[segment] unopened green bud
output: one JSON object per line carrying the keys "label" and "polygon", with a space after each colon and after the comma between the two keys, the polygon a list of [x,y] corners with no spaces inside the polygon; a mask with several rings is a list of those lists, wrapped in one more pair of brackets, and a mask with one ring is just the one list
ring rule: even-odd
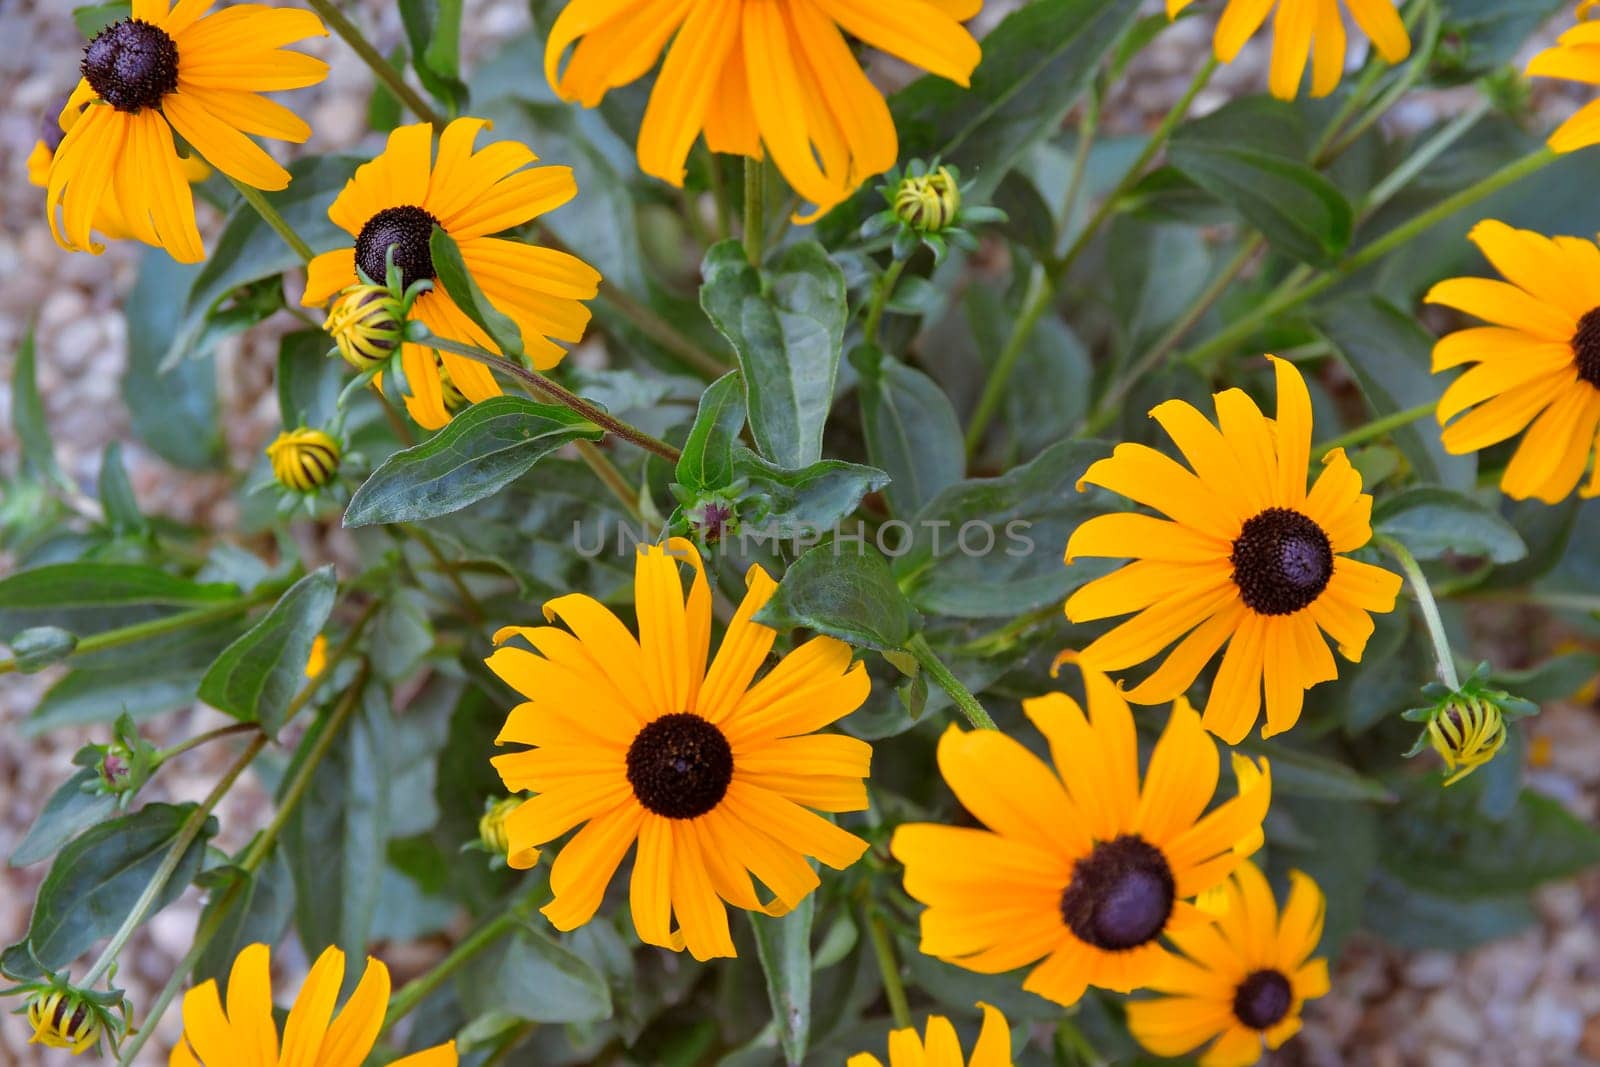
{"label": "unopened green bud", "polygon": [[73,634],[59,627],[51,626],[40,626],[23,630],[10,640],[10,645],[19,673],[34,673],[65,659],[74,651],[79,639]]}

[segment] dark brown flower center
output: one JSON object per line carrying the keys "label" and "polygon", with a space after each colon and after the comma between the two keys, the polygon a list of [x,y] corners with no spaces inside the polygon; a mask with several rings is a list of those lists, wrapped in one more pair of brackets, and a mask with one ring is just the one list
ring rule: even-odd
{"label": "dark brown flower center", "polygon": [[626,755],[626,777],[641,805],[654,814],[671,819],[693,819],[714,809],[726,795],[734,770],[732,748],[723,733],[710,722],[690,712],[664,715],[644,727],[636,736]]}
{"label": "dark brown flower center", "polygon": [[179,55],[175,42],[163,29],[143,20],[126,18],[107,27],[94,37],[85,48],[80,70],[97,95],[119,111],[136,112],[159,105],[163,98],[177,88]]}
{"label": "dark brown flower center", "polygon": [[437,219],[422,207],[400,206],[385,209],[372,216],[363,227],[355,243],[355,260],[358,267],[373,284],[386,285],[387,252],[393,247],[393,262],[400,270],[403,289],[415,282],[436,277],[429,243]]}
{"label": "dark brown flower center", "polygon": [[1308,606],[1325,590],[1331,577],[1334,557],[1328,535],[1311,519],[1295,510],[1273,507],[1247,520],[1232,547],[1233,578],[1247,607],[1261,615],[1289,615]]}
{"label": "dark brown flower center", "polygon": [[1267,1030],[1281,1021],[1288,1013],[1292,1004],[1292,988],[1287,978],[1278,970],[1264,969],[1250,973],[1236,990],[1233,1006],[1234,1013],[1242,1024],[1256,1030]]}
{"label": "dark brown flower center", "polygon": [[1175,901],[1175,882],[1170,866],[1161,851],[1135,835],[1124,835],[1107,842],[1097,843],[1090,854],[1076,862],[1071,881],[1061,898],[1060,909],[1064,922],[1080,940],[1106,951],[1129,950],[1154,940],[1165,927]]}
{"label": "dark brown flower center", "polygon": [[1575,359],[1580,379],[1595,388],[1600,389],[1600,307],[1586,313],[1579,321],[1577,329],[1570,343]]}

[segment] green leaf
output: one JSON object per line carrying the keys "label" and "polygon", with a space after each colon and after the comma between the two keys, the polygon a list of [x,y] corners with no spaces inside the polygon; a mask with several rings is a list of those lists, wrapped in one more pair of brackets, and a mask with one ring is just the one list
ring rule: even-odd
{"label": "green leaf", "polygon": [[116,2],[84,5],[73,8],[73,18],[80,33],[86,38],[92,38],[112,23],[131,16],[131,2],[127,0]]}
{"label": "green leaf", "polygon": [[115,809],[116,797],[89,792],[86,788],[99,780],[95,767],[83,767],[64,782],[51,796],[35,819],[27,834],[8,859],[12,867],[24,867],[48,858],[79,833],[109,816]]}
{"label": "green leaf", "polygon": [[[1347,200],[1332,182],[1298,158],[1287,155],[1277,132],[1294,114],[1288,105],[1256,97],[1240,100],[1208,116],[1182,124],[1172,138],[1167,152],[1170,164],[1238,212],[1267,238],[1275,249],[1307,263],[1331,267],[1349,245],[1353,229],[1353,213]],[[1250,141],[1241,143],[1241,131],[1255,130]]]}
{"label": "green leaf", "polygon": [[296,692],[306,683],[305,668],[315,638],[326,624],[336,597],[337,582],[330,564],[298,580],[254,626],[225,649],[208,670],[199,686],[199,699],[245,722],[259,722],[264,731],[274,736],[285,723],[285,714]]}
{"label": "green leaf", "polygon": [[968,618],[1014,616],[1064,599],[1068,592],[1111,569],[1098,561],[1081,561],[1069,567],[1062,564],[1061,551],[1078,524],[1108,509],[1108,496],[1098,491],[1076,492],[1077,482],[1089,465],[1108,454],[1109,444],[1063,441],[998,478],[966,480],[947,487],[925,505],[912,522],[911,544],[893,560],[893,574],[911,602],[925,612]]}
{"label": "green leaf", "polygon": [[98,493],[107,524],[115,535],[121,536],[146,532],[149,525],[140,510],[124,466],[120,445],[112,441],[104,450],[98,480]]}
{"label": "green leaf", "polygon": [[399,588],[386,598],[373,622],[374,630],[370,652],[373,669],[384,681],[397,682],[412,674],[435,644],[434,632],[429,618],[428,605],[422,593],[416,589]]}
{"label": "green leaf", "polygon": [[16,670],[25,674],[37,673],[47,667],[65,661],[77,647],[78,638],[70,632],[55,626],[40,626],[23,630],[8,640],[12,652]]}
{"label": "green leaf", "polygon": [[235,598],[235,588],[222,584],[199,584],[151,567],[128,563],[80,561],[48,564],[15,573],[0,581],[0,640],[28,627],[56,625],[83,637],[161,614],[160,608],[198,608]]}
{"label": "green leaf", "polygon": [[[61,969],[118,929],[168,853],[184,822],[196,809],[196,805],[149,804],[134,813],[96,825],[62,849],[39,890],[26,940],[6,949],[0,960],[0,969],[15,979],[27,979],[40,974],[28,951],[46,968]],[[150,916],[177,899],[199,871],[209,837],[216,832],[215,820],[210,818],[185,851],[165,888],[157,895]]]}
{"label": "green leaf", "polygon": [[793,470],[774,465],[742,446],[735,446],[732,452],[735,478],[746,485],[741,502],[755,505],[740,516],[763,537],[787,538],[831,529],[851,514],[867,494],[881,489],[890,481],[886,473],[875,468],[836,460],[826,460]]}
{"label": "green leaf", "polygon": [[274,847],[268,853],[264,864],[253,874],[231,865],[214,869],[201,876],[209,895],[197,925],[204,928],[220,911],[221,919],[213,938],[196,961],[190,980],[197,984],[214,979],[225,989],[232,965],[239,952],[254,943],[273,945],[281,940],[293,915],[294,891],[292,877],[281,848]]}
{"label": "green leaf", "polygon": [[859,372],[862,426],[871,460],[892,478],[884,492],[894,515],[901,517],[914,515],[941,491],[958,481],[966,471],[963,432],[948,398],[930,377],[873,348],[863,347],[852,352],[851,361]]}
{"label": "green leaf", "polygon": [[343,520],[347,527],[420,520],[448,514],[491,496],[521,476],[540,460],[575,439],[598,440],[602,430],[567,409],[509,395],[497,397],[470,406],[428,440],[390,456],[354,494]]}
{"label": "green leaf", "polygon": [[343,372],[345,365],[342,360],[329,358],[330,339],[322,330],[301,330],[285,334],[280,343],[277,364],[277,384],[280,416],[283,427],[326,427],[336,414],[338,397],[344,385]]}
{"label": "green leaf", "polygon": [[[281,844],[294,881],[296,928],[307,953],[314,958],[327,946],[336,945],[358,960],[365,951],[374,914],[381,900],[381,877],[388,838],[388,811],[393,804],[406,802],[404,797],[392,795],[389,786],[393,721],[386,692],[370,684],[313,775],[304,797],[285,824]],[[319,732],[330,728],[325,717],[301,745],[285,781],[291,779]]]}
{"label": "green leaf", "polygon": [[1295,796],[1331,801],[1394,801],[1394,794],[1380,782],[1364,776],[1346,764],[1335,759],[1281,742],[1247,739],[1235,748],[1253,757],[1267,757],[1270,761],[1274,795]]}
{"label": "green leaf", "polygon": [[183,304],[174,294],[189,291],[203,268],[198,264],[178,264],[163,249],[151,248],[141,255],[136,283],[123,305],[127,336],[127,366],[121,381],[121,395],[128,410],[134,435],[164,459],[185,470],[206,470],[222,466],[226,447],[218,422],[218,402],[215,364],[209,360],[183,360],[163,369],[162,364],[183,318]]}
{"label": "green leaf", "polygon": [[675,470],[676,483],[693,493],[726,488],[734,479],[733,450],[745,421],[746,411],[743,380],[740,372],[732,371],[712,383],[701,397],[696,415]]}
{"label": "green leaf", "polygon": [[823,430],[832,402],[847,312],[844,274],[820,245],[810,241],[789,245],[774,255],[761,273],[750,266],[738,241],[721,241],[708,252],[702,269],[701,305],[712,322],[735,348],[745,384],[751,433],[762,455],[783,467],[802,467],[820,460]]}
{"label": "green leaf", "polygon": [[1404,950],[1443,950],[1457,955],[1485,943],[1512,937],[1536,923],[1537,917],[1527,893],[1488,894],[1465,900],[1434,893],[1402,880],[1389,871],[1379,870],[1365,891],[1364,924],[1387,943]]}
{"label": "green leaf", "polygon": [[19,345],[12,377],[11,416],[12,427],[21,447],[20,457],[22,472],[53,481],[59,485],[69,484],[57,465],[43,404],[36,383],[36,348],[34,327],[30,324]]}
{"label": "green leaf", "polygon": [[1056,133],[1108,55],[1134,23],[1140,6],[1139,0],[1036,0],[1011,14],[983,40],[983,57],[967,89],[941,77],[926,76],[892,98],[891,108],[900,137],[902,159],[940,157],[975,178],[977,198],[985,199],[1030,145]]}
{"label": "green leaf", "polygon": [[[1324,891],[1328,908],[1320,952],[1332,956],[1361,923],[1379,853],[1382,824],[1380,814],[1373,804],[1286,795],[1274,801],[1268,823],[1270,871],[1276,877],[1285,877],[1288,869],[1298,869],[1311,876]],[[1294,840],[1283,840],[1285,822],[1295,830]]]}
{"label": "green leaf", "polygon": [[[1380,417],[1439,400],[1447,381],[1429,373],[1434,340],[1413,318],[1376,296],[1358,295],[1335,301],[1318,309],[1316,325],[1356,377],[1374,417]],[[1452,456],[1444,450],[1437,425],[1430,420],[1393,430],[1391,436],[1422,479],[1464,492],[1475,487],[1477,455]]]}
{"label": "green leaf", "polygon": [[881,650],[899,650],[922,626],[921,616],[905,599],[881,555],[856,543],[825,543],[812,548],[791,565],[770,600],[755,617],[758,622],[779,629],[808,628],[860,647]]}
{"label": "green leaf", "polygon": [[400,15],[412,50],[414,68],[424,86],[437,99],[446,104],[452,115],[459,114],[468,104],[468,89],[460,78],[459,52],[462,15],[462,0],[399,0]]}
{"label": "green leaf", "polygon": [[816,894],[810,894],[788,915],[777,918],[751,913],[750,917],[780,1044],[788,1064],[796,1065],[804,1061],[810,1036],[813,962],[810,945]]}
{"label": "green leaf", "polygon": [[1570,697],[1595,680],[1600,673],[1600,655],[1589,651],[1574,651],[1552,657],[1524,670],[1495,670],[1488,678],[1494,688],[1506,690],[1519,697],[1538,703],[1560,700]]}
{"label": "green leaf", "polygon": [[1418,486],[1382,501],[1373,511],[1374,532],[1397,539],[1419,559],[1440,559],[1449,554],[1471,557],[1484,557],[1495,563],[1510,563],[1526,558],[1527,548],[1514,528],[1494,510],[1471,497],[1450,490],[1429,486]]}
{"label": "green leaf", "polygon": [[475,281],[465,263],[457,244],[442,227],[435,224],[430,241],[430,249],[437,280],[460,310],[485,331],[507,357],[521,356],[524,350],[520,328],[511,318],[494,308]]}
{"label": "green leaf", "polygon": [[531,1023],[583,1023],[609,1018],[613,1012],[610,991],[604,978],[592,965],[533,926],[521,926],[512,937],[502,940],[465,974],[461,982],[461,998],[475,1013],[498,1011]]}
{"label": "green leaf", "polygon": [[215,658],[244,628],[242,616],[185,629],[123,647],[76,655],[70,672],[57,681],[17,729],[23,737],[34,737],[61,727],[111,723],[124,711],[137,721],[194,704],[200,679]]}

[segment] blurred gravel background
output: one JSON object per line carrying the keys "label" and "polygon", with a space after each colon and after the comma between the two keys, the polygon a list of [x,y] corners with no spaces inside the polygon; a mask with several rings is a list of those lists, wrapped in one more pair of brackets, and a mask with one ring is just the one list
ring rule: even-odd
{"label": "blurred gravel background", "polygon": [[[40,209],[43,194],[26,182],[25,161],[44,113],[57,107],[76,79],[81,47],[66,0],[5,0],[0,5],[0,40],[23,43],[0,49],[0,173],[0,400],[8,411],[13,354],[30,321],[37,324],[39,382],[62,466],[91,496],[104,444],[122,440],[133,485],[145,509],[227,530],[235,518],[226,479],[177,471],[133,442],[117,388],[126,357],[121,304],[133,282],[138,246],[114,245],[103,257],[65,254],[54,245]],[[1404,954],[1359,939],[1345,952],[1329,996],[1308,1007],[1304,1036],[1271,1059],[1274,1064],[1369,1067],[1556,1067],[1600,1063],[1600,880],[1600,874],[1547,889],[1537,900],[1542,924],[1517,938],[1459,957],[1438,953]],[[95,732],[73,729],[26,741],[15,730],[55,675],[0,676],[0,856],[9,855],[50,793],[67,774],[71,754]],[[1591,821],[1600,809],[1600,721],[1593,707],[1558,706],[1529,722],[1532,783]],[[271,381],[276,342],[271,323],[244,339],[225,342],[217,356],[229,447],[238,468],[248,468],[278,426]],[[1209,44],[1210,23],[1196,18],[1166,32],[1135,64],[1106,109],[1107,132],[1123,134],[1152,126],[1185,88]],[[307,46],[334,65],[329,81],[292,99],[316,131],[306,151],[325,152],[354,145],[363,137],[370,78],[358,59],[333,38]],[[188,946],[200,902],[193,889],[134,938],[119,976],[137,1007],[154,995]],[[468,0],[463,45],[469,62],[529,26],[522,0]],[[200,799],[232,756],[224,744],[184,756],[154,781],[146,799]],[[1524,666],[1561,637],[1537,631],[1536,620],[1501,617],[1482,636],[1504,667]],[[0,865],[0,945],[15,941],[26,929],[42,864],[21,871]],[[219,809],[222,848],[237,848],[265,821],[266,794],[249,776]],[[1224,68],[1195,105],[1201,112],[1264,85],[1265,48],[1257,41],[1237,64]],[[0,1067],[69,1063],[70,1057],[28,1046],[26,1022],[0,1014]],[[1457,111],[1473,91],[1414,93],[1392,118],[1404,128],[1420,128]],[[385,53],[403,38],[394,5],[378,0],[345,4]],[[147,727],[157,738],[182,738],[222,721],[215,711],[198,708]],[[172,1009],[139,1062],[161,1065],[181,1026]],[[429,958],[399,949],[383,952],[400,983]],[[297,981],[305,961],[288,948],[277,953],[282,989]],[[1543,88],[1539,106],[1553,119],[1570,111],[1573,98]],[[18,447],[9,425],[0,425],[0,456],[8,463]],[[990,1],[980,25],[993,22],[1010,3]],[[0,555],[0,575],[12,564]]]}

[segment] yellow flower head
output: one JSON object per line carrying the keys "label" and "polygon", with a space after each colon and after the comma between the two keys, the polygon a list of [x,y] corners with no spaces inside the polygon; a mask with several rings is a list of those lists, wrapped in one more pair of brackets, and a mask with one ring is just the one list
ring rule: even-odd
{"label": "yellow flower head", "polygon": [[909,823],[896,829],[890,849],[905,866],[905,891],[928,906],[921,919],[921,951],[973,971],[995,975],[1037,962],[1022,987],[1067,1006],[1076,1002],[1090,985],[1126,993],[1147,984],[1171,958],[1160,939],[1211,921],[1191,900],[1215,886],[1262,842],[1261,825],[1271,798],[1268,762],[1232,757],[1239,794],[1206,813],[1220,775],[1218,748],[1186,701],[1176,703],[1140,786],[1137,738],[1132,714],[1119,689],[1103,674],[1084,668],[1090,714],[1062,692],[1024,701],[1026,714],[1048,741],[1054,770],[1019,742],[996,731],[947,729],[938,746],[939,768],[956,797],[987,829]]}
{"label": "yellow flower head", "polygon": [[1321,938],[1325,907],[1323,894],[1312,879],[1296,870],[1290,873],[1291,891],[1281,915],[1265,876],[1250,862],[1240,866],[1228,883],[1217,921],[1172,935],[1182,955],[1148,986],[1166,996],[1129,1003],[1128,1024],[1135,1038],[1149,1051],[1162,1057],[1181,1057],[1215,1039],[1198,1061],[1204,1067],[1247,1067],[1258,1062],[1265,1049],[1276,1050],[1301,1029],[1300,1011],[1305,1001],[1324,995],[1330,986],[1326,960],[1311,958]]}
{"label": "yellow flower head", "polygon": [[[1228,0],[1214,35],[1215,53],[1219,61],[1230,64],[1275,9],[1269,83],[1272,94],[1281,99],[1294,99],[1298,93],[1307,64],[1312,66],[1312,96],[1321,97],[1330,94],[1340,83],[1347,55],[1347,34],[1340,0]],[[1410,53],[1410,36],[1393,0],[1342,0],[1352,19],[1388,64],[1402,62]],[[1176,17],[1195,0],[1167,0],[1168,17]]]}
{"label": "yellow flower head", "polygon": [[1503,713],[1492,701],[1476,697],[1463,697],[1451,702],[1428,722],[1427,731],[1430,743],[1451,772],[1444,785],[1452,785],[1492,760],[1506,742],[1507,734]]}
{"label": "yellow flower head", "polygon": [[[851,736],[813,733],[859,708],[871,689],[865,669],[842,641],[819,635],[781,659],[760,681],[752,681],[775,643],[775,631],[752,620],[777,586],[758,565],[746,574],[747,592],[710,664],[711,592],[694,544],[675,537],[665,545],[639,546],[635,583],[638,637],[597,600],[577,593],[546,602],[545,617],[569,626],[507,627],[498,632],[488,666],[527,700],[512,710],[497,741],[532,746],[492,760],[509,792],[536,792],[505,819],[512,867],[530,866],[540,846],[583,824],[554,861],[549,878],[555,899],[542,911],[557,929],[570,930],[592,919],[623,856],[637,842],[630,892],[633,921],[641,941],[706,958],[735,956],[724,904],[772,915],[786,914],[820,884],[807,856],[840,870],[859,859],[867,843],[814,813],[865,810],[871,746]],[[686,598],[678,565],[687,562],[694,575]],[[771,902],[760,901],[751,874],[773,893]],[[516,636],[534,651],[504,643]]]}
{"label": "yellow flower head", "polygon": [[101,1017],[94,1006],[68,989],[46,988],[39,991],[27,1004],[27,1018],[34,1031],[29,1043],[37,1043],[53,1048],[67,1049],[75,1056],[96,1045],[102,1033]]}
{"label": "yellow flower head", "polygon": [[335,301],[322,327],[331,336],[344,360],[358,370],[367,370],[388,360],[403,338],[405,311],[401,302],[384,286],[361,283],[350,287]]}
{"label": "yellow flower head", "polygon": [[1374,627],[1369,613],[1392,611],[1402,582],[1398,575],[1345,556],[1370,541],[1371,499],[1341,448],[1328,452],[1316,483],[1306,491],[1313,416],[1307,386],[1294,365],[1274,358],[1278,393],[1277,419],[1269,421],[1242,389],[1230,389],[1214,396],[1219,426],[1182,400],[1167,401],[1150,411],[1192,467],[1192,471],[1152,447],[1132,443],[1118,444],[1112,457],[1091,465],[1081,482],[1099,485],[1167,514],[1169,520],[1135,512],[1095,516],[1078,527],[1069,540],[1065,557],[1135,558],[1133,562],[1080,588],[1065,602],[1068,619],[1085,622],[1138,612],[1084,649],[1084,661],[1104,670],[1121,670],[1146,661],[1178,642],[1160,666],[1127,694],[1135,704],[1164,703],[1185,692],[1226,641],[1227,648],[1204,710],[1204,726],[1231,745],[1243,740],[1257,720],[1265,687],[1266,736],[1288,730],[1300,716],[1305,690],[1338,674],[1321,631],[1331,634],[1344,658],[1358,662]]}
{"label": "yellow flower head", "polygon": [[[346,971],[345,955],[335,947],[327,947],[311,969],[287,1017],[281,1045],[273,1011],[269,948],[257,943],[243,949],[232,966],[228,982],[226,1012],[213,979],[186,992],[182,1007],[185,1030],[169,1061],[169,1067],[239,1067],[242,1063],[268,1067],[359,1067],[369,1055],[381,1029],[391,990],[390,976],[384,963],[369,957],[360,982],[336,1017],[334,1011]],[[394,1061],[389,1067],[456,1067],[457,1053],[453,1041]]]}
{"label": "yellow flower head", "polygon": [[[1442,337],[1433,350],[1434,373],[1476,363],[1445,390],[1437,408],[1445,448],[1456,455],[1474,452],[1526,432],[1501,477],[1500,487],[1509,497],[1559,503],[1577,487],[1592,456],[1600,423],[1600,245],[1575,237],[1547,237],[1487,219],[1472,230],[1471,238],[1506,281],[1477,278],[1454,278],[1434,286],[1425,299],[1469,313],[1494,325],[1465,329]],[[1581,492],[1586,498],[1600,494],[1600,473],[1598,469]]]}
{"label": "yellow flower head", "polygon": [[275,478],[284,488],[300,493],[310,493],[331,483],[337,473],[342,452],[337,441],[323,430],[302,427],[281,432],[266,450]]}
{"label": "yellow flower head", "polygon": [[[847,198],[866,178],[887,171],[898,159],[898,136],[883,96],[867,78],[845,34],[965,87],[981,56],[979,45],[961,23],[979,13],[981,0],[687,0],[570,0],[552,27],[545,54],[546,76],[561,97],[595,107],[609,90],[642,78],[668,49],[639,131],[638,154],[641,170],[681,187],[689,150],[703,132],[709,150],[758,158],[768,153],[799,197],[816,205],[817,216]],[[563,70],[562,59],[577,44]]]}
{"label": "yellow flower head", "polygon": [[[964,1059],[956,1030],[947,1018],[935,1015],[928,1017],[925,1040],[912,1027],[891,1031],[888,1042],[889,1067],[924,1067],[931,1064],[940,1067],[1012,1067],[1010,1031],[1006,1020],[998,1009],[980,1002],[983,1013],[983,1023],[970,1060]],[[847,1067],[883,1067],[882,1061],[870,1053],[859,1053],[848,1058]]]}
{"label": "yellow flower head", "polygon": [[[385,152],[360,168],[329,209],[330,218],[353,237],[353,245],[320,255],[309,264],[303,306],[319,306],[359,281],[357,266],[372,282],[384,282],[390,249],[404,289],[435,276],[429,241],[436,224],[456,241],[468,269],[491,303],[518,324],[526,353],[537,369],[553,368],[567,353],[555,341],[578,342],[591,314],[581,302],[597,295],[600,274],[571,254],[490,235],[518,227],[572,199],[578,192],[570,167],[533,167],[538,158],[522,144],[500,141],[474,152],[476,137],[490,124],[485,119],[459,118],[443,131],[435,160],[432,129],[427,122],[399,127],[390,134]],[[502,393],[489,368],[468,358],[407,342],[402,348],[407,411],[423,427],[435,430],[450,421],[438,369],[440,358],[456,386],[473,403]],[[440,337],[498,353],[496,344],[439,287],[417,296],[410,313]]]}
{"label": "yellow flower head", "polygon": [[163,247],[180,262],[197,262],[204,258],[184,161],[175,148],[174,131],[212,166],[241,182],[267,191],[286,188],[291,176],[245,134],[250,133],[301,144],[310,136],[310,127],[285,107],[259,94],[314,85],[325,78],[328,68],[323,61],[282,48],[287,44],[327,33],[320,20],[309,11],[244,3],[207,15],[216,0],[134,0],[130,16],[103,29],[85,48],[82,78],[59,115],[64,134],[47,175],[47,216],[58,244],[70,250],[104,251],[90,233],[105,221],[137,240]]}
{"label": "yellow flower head", "polygon": [[[1600,21],[1589,20],[1596,6],[1595,0],[1584,0],[1577,9],[1578,24],[1564,32],[1555,44],[1534,56],[1526,70],[1527,76],[1559,79],[1591,85],[1600,84]],[[1554,131],[1547,142],[1555,152],[1567,153],[1600,143],[1600,98],[1586,104]]]}
{"label": "yellow flower head", "polygon": [[961,195],[958,182],[948,167],[941,166],[932,172],[920,175],[909,174],[901,180],[894,197],[894,210],[897,217],[918,232],[937,233],[955,224],[961,208]]}

